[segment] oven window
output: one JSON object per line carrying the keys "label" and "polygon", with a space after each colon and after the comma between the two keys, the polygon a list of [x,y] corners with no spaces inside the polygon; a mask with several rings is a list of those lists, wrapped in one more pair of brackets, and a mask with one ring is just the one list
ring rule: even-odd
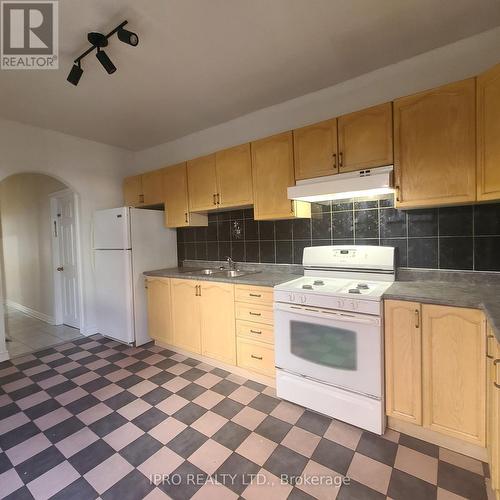
{"label": "oven window", "polygon": [[320,365],[347,370],[357,370],[357,347],[356,332],[352,330],[348,330],[336,327],[332,327],[305,322],[297,321],[290,321],[290,333],[291,353],[303,359]]}

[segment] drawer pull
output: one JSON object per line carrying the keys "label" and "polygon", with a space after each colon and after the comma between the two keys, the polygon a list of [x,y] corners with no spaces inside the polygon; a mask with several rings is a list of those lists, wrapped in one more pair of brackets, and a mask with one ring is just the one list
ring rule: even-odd
{"label": "drawer pull", "polygon": [[253,354],[252,353],[251,358],[259,360],[261,360],[264,358],[261,356],[257,356]]}
{"label": "drawer pull", "polygon": [[263,296],[260,294],[249,293],[249,296],[254,297],[256,297],[259,298]]}
{"label": "drawer pull", "polygon": [[257,313],[250,311],[249,310],[249,314],[255,316],[261,316],[261,313]]}
{"label": "drawer pull", "polygon": [[258,331],[251,329],[250,328],[250,332],[256,334],[260,334],[258,335],[262,334],[262,331]]}

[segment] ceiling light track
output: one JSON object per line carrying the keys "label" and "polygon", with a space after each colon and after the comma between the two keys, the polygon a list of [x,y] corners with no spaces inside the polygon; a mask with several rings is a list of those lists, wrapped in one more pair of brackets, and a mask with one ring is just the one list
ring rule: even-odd
{"label": "ceiling light track", "polygon": [[96,50],[96,57],[108,73],[111,74],[115,72],[116,68],[113,63],[103,49],[108,45],[108,39],[114,35],[117,34],[119,40],[131,46],[137,46],[139,42],[138,35],[123,28],[129,22],[125,20],[106,35],[95,32],[88,33],[87,38],[91,45],[87,50],[74,60],[73,66],[66,80],[76,86],[79,82],[83,72],[81,65],[81,61],[88,55]]}

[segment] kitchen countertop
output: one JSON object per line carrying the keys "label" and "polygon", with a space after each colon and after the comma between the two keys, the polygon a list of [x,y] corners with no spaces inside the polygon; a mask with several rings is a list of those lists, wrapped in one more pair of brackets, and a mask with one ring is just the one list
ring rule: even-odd
{"label": "kitchen countertop", "polygon": [[500,341],[500,284],[490,284],[466,283],[442,281],[421,280],[423,281],[397,281],[393,283],[383,296],[384,299],[405,300],[441,305],[474,308],[483,310],[499,343]]}
{"label": "kitchen countertop", "polygon": [[[489,273],[470,273],[431,271],[408,271],[398,273],[398,280],[393,283],[383,295],[383,299],[404,300],[433,304],[482,309],[485,313],[488,321],[498,341],[500,342],[500,275],[493,275]],[[258,266],[248,269],[253,274],[232,278],[228,278],[219,274],[207,275],[199,274],[199,270],[204,267],[215,268],[222,263],[204,262],[201,268],[201,263],[190,261],[185,266],[157,270],[143,273],[147,277],[164,277],[210,281],[271,287],[297,278],[303,275],[299,266]]]}
{"label": "kitchen countertop", "polygon": [[278,284],[295,279],[303,275],[287,271],[270,271],[266,270],[258,271],[248,271],[252,274],[231,278],[226,277],[221,274],[204,275],[199,273],[200,268],[192,267],[177,267],[158,270],[143,273],[145,276],[154,277],[164,277],[186,279],[190,279],[202,281],[213,281],[237,284],[272,287]]}

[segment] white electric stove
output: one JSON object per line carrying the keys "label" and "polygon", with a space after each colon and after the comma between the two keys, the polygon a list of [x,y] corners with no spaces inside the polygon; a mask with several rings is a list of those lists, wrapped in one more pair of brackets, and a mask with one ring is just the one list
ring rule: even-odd
{"label": "white electric stove", "polygon": [[385,419],[383,391],[383,340],[382,295],[395,279],[394,248],[369,246],[324,246],[305,248],[303,257],[304,277],[278,285],[274,289],[276,383],[278,396],[338,419],[380,434],[385,431]]}

